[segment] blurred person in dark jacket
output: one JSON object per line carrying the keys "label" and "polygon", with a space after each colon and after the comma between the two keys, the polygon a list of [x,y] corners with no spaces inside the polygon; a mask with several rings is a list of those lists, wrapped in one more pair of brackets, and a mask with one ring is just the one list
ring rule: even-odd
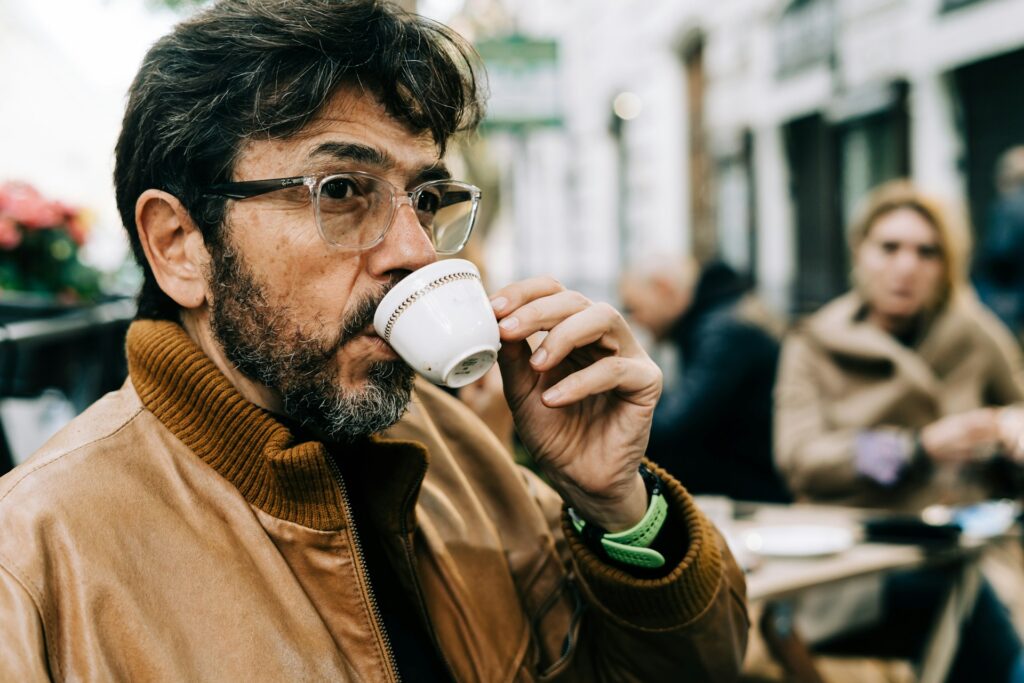
{"label": "blurred person in dark jacket", "polygon": [[1000,193],[989,213],[986,233],[980,245],[974,272],[974,280],[980,297],[1012,331],[1019,338],[1024,328],[1024,145],[1011,148],[1002,155],[997,167],[997,185]]}
{"label": "blurred person in dark jacket", "polygon": [[680,257],[664,259],[631,270],[622,280],[622,301],[636,323],[648,330],[656,340],[674,345],[680,361],[674,381],[666,381],[666,388],[655,411],[649,452],[654,460],[676,475],[692,494],[721,494],[735,499],[778,502],[789,500],[789,495],[774,468],[772,454],[772,397],[779,347],[774,321],[760,307],[743,278],[723,262],[712,262],[701,268],[694,260]]}

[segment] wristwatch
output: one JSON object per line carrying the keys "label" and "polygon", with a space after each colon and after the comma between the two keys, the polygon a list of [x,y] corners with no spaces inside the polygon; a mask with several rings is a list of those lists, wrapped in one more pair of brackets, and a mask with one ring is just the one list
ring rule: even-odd
{"label": "wristwatch", "polygon": [[668,506],[662,491],[663,485],[659,477],[642,463],[639,468],[639,472],[644,481],[650,502],[646,513],[639,523],[630,529],[614,533],[609,533],[599,525],[584,520],[570,507],[569,514],[574,527],[588,547],[600,556],[628,565],[645,568],[660,568],[666,563],[663,555],[649,547],[658,535],[667,517]]}

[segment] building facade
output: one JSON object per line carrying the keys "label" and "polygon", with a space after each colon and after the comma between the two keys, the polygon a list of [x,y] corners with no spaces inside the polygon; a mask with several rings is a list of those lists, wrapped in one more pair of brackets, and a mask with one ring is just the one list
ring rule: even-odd
{"label": "building facade", "polygon": [[619,271],[649,255],[681,251],[722,258],[753,275],[761,294],[778,313],[795,314],[813,310],[849,286],[844,227],[867,189],[893,177],[908,177],[966,210],[978,235],[995,192],[993,176],[996,159],[1008,146],[1024,143],[1024,89],[1017,84],[1024,73],[1024,0],[725,0],[718,2],[666,0],[610,0],[564,3],[556,14],[527,3],[511,3],[517,31],[558,40],[562,118],[559,126],[541,131],[497,134],[496,143],[516,161],[507,171],[508,192],[519,198],[512,208],[506,202],[494,231],[493,260],[502,262],[509,276],[550,270],[595,296],[613,299]]}

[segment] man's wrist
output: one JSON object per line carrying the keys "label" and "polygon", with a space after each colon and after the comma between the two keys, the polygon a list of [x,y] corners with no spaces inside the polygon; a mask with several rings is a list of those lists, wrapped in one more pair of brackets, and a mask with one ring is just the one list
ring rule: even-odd
{"label": "man's wrist", "polygon": [[573,508],[569,507],[569,514],[574,528],[590,549],[604,559],[625,565],[650,569],[657,569],[666,563],[663,555],[650,547],[658,536],[667,518],[668,506],[662,491],[663,484],[656,475],[641,464],[639,472],[645,488],[645,495],[649,501],[644,515],[638,523],[632,527],[615,533],[611,533],[594,523],[583,520]]}
{"label": "man's wrist", "polygon": [[571,487],[564,487],[570,491],[562,494],[563,499],[582,519],[599,526],[611,533],[623,531],[633,527],[645,516],[649,503],[648,488],[642,476],[637,471],[628,484],[628,493],[617,499],[600,496],[585,496]]}

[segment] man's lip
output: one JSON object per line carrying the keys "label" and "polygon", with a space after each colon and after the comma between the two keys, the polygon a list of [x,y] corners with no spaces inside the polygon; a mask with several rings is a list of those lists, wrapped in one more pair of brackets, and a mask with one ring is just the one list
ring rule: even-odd
{"label": "man's lip", "polygon": [[397,358],[398,356],[394,350],[383,338],[379,336],[373,328],[371,328],[356,335],[355,339],[361,338],[365,338],[380,345],[381,349]]}

